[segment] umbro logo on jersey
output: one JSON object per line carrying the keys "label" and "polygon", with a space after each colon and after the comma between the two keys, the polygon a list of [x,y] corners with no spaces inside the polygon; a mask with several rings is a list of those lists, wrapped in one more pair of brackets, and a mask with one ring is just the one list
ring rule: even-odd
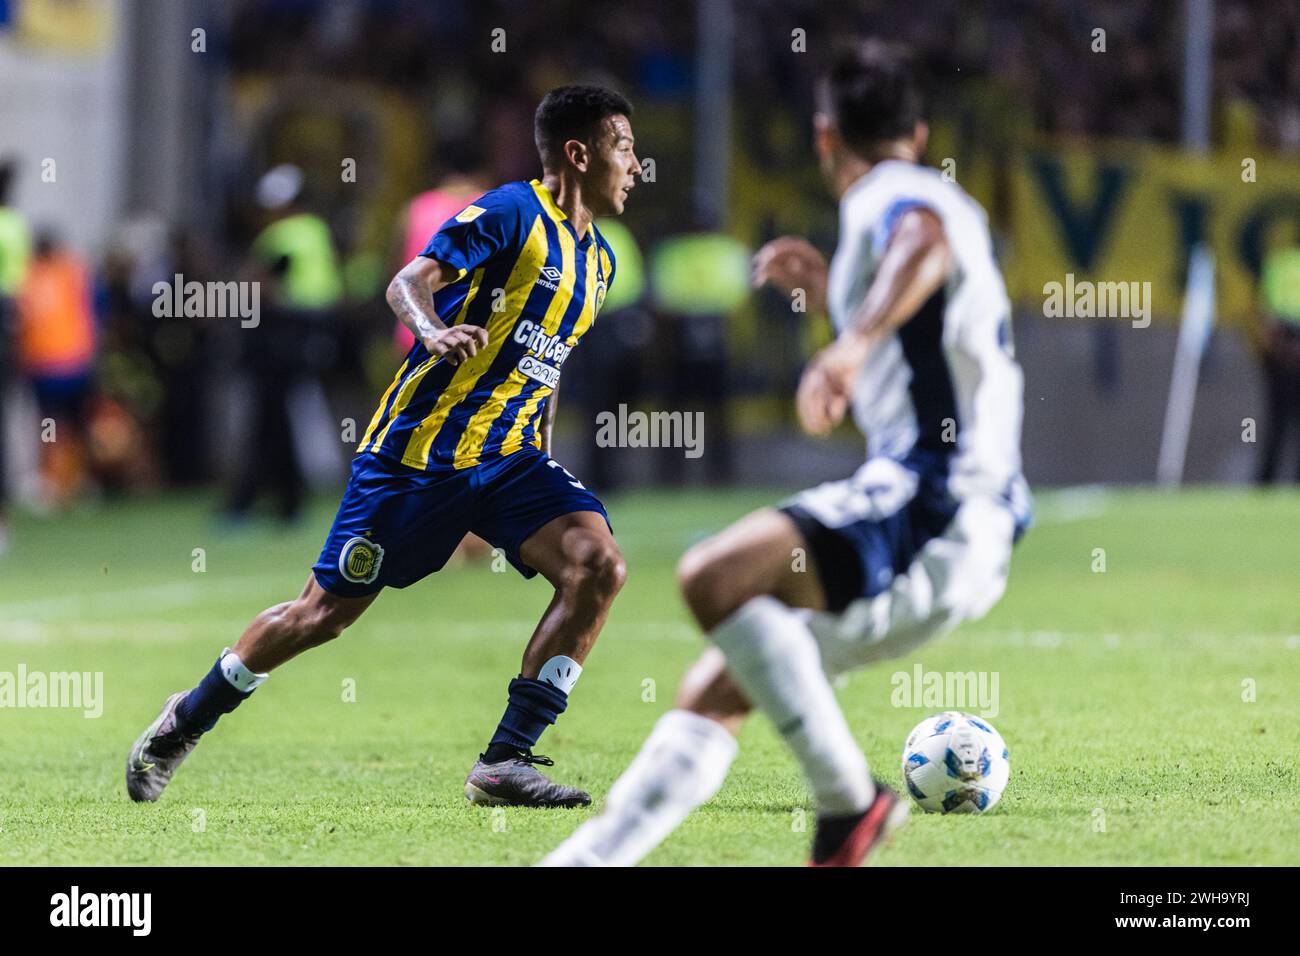
{"label": "umbro logo on jersey", "polygon": [[558,268],[553,266],[547,266],[540,269],[540,274],[535,284],[540,285],[551,291],[559,291],[559,282],[563,275],[562,271]]}

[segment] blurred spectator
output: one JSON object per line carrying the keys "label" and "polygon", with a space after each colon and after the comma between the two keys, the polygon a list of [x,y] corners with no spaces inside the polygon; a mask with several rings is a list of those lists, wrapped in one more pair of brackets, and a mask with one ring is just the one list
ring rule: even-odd
{"label": "blurred spectator", "polygon": [[320,375],[337,360],[338,312],[343,296],[343,276],[328,223],[302,205],[303,175],[298,167],[283,163],[266,173],[258,183],[257,201],[272,219],[253,242],[249,273],[262,287],[258,325],[240,329],[243,366],[251,381],[251,415],[227,508],[227,517],[237,521],[247,516],[262,489],[271,489],[277,497],[278,515],[287,522],[298,517],[306,485],[297,448],[291,398],[302,385],[320,386]]}
{"label": "blurred spectator", "polygon": [[1289,434],[1297,439],[1297,468],[1295,480],[1300,482],[1300,244],[1273,251],[1265,261],[1261,275],[1260,293],[1262,314],[1259,332],[1268,408],[1257,481],[1271,485],[1279,480],[1282,454]]}
{"label": "blurred spectator", "polygon": [[16,302],[29,264],[31,249],[30,233],[25,217],[9,204],[11,187],[16,170],[16,161],[5,159],[0,162],[0,555],[7,551],[7,516],[6,405],[9,392],[12,345],[16,334]]}
{"label": "blurred spectator", "polygon": [[653,335],[653,321],[646,303],[647,284],[642,253],[632,232],[618,219],[601,219],[595,226],[613,250],[616,263],[614,281],[607,294],[594,324],[568,362],[561,408],[571,397],[584,416],[584,424],[580,431],[588,451],[581,475],[591,487],[607,492],[615,489],[620,482],[614,453],[596,445],[595,417],[604,411],[615,412],[620,404],[635,405],[642,395],[644,374],[642,356]]}
{"label": "blurred spectator", "polygon": [[90,273],[81,258],[58,243],[51,233],[41,233],[36,240],[35,253],[21,287],[18,302],[17,354],[20,371],[34,391],[42,420],[41,464],[44,494],[51,503],[65,503],[79,491],[86,477],[86,436],[96,345]]}
{"label": "blurred spectator", "polygon": [[[468,204],[493,187],[484,168],[483,156],[471,138],[446,142],[439,151],[442,176],[437,185],[413,198],[406,207],[399,222],[401,245],[400,261],[395,266],[401,268],[419,255],[442,224],[465,208]],[[395,322],[394,340],[399,352],[405,355],[414,343],[414,336],[400,320]]]}
{"label": "blurred spectator", "polygon": [[[666,239],[656,248],[651,265],[651,282],[657,309],[666,322],[669,373],[666,398],[671,411],[704,413],[705,471],[711,483],[724,483],[732,478],[733,456],[727,401],[729,393],[726,324],[728,317],[749,298],[749,250],[741,241],[724,232],[700,231]],[[685,459],[681,449],[664,449],[660,455],[660,481],[676,485],[682,481]]]}
{"label": "blurred spectator", "polygon": [[133,463],[103,447],[106,490],[154,483],[159,475],[171,486],[194,484],[211,476],[207,450],[212,416],[205,396],[212,383],[213,354],[209,333],[211,318],[195,315],[154,314],[159,282],[170,288],[179,274],[185,282],[211,279],[214,260],[212,251],[199,243],[195,230],[169,226],[160,218],[144,214],[122,223],[109,243],[99,277],[96,301],[103,333],[98,381],[101,410],[109,407],[102,399],[111,399],[140,433],[141,448]]}

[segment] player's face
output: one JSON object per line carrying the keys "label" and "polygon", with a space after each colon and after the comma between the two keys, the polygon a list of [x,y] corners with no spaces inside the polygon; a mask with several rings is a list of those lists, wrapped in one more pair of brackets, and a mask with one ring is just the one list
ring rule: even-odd
{"label": "player's face", "polygon": [[640,165],[634,150],[634,139],[628,117],[618,114],[606,118],[591,151],[584,192],[589,207],[597,216],[622,214],[628,193],[635,187],[640,171]]}

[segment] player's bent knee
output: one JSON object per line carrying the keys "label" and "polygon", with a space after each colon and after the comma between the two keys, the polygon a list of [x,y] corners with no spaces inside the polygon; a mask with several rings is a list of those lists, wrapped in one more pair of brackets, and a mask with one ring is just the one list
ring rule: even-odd
{"label": "player's bent knee", "polygon": [[712,573],[712,567],[703,547],[697,544],[688,549],[679,561],[676,571],[679,588],[687,603],[692,606],[707,593]]}
{"label": "player's bent knee", "polygon": [[575,588],[604,600],[612,600],[626,583],[627,567],[621,551],[612,538],[593,537],[583,549],[580,557],[573,568],[570,578]]}
{"label": "player's bent knee", "polygon": [[690,548],[678,563],[677,578],[680,591],[685,602],[700,623],[707,628],[724,618],[733,610],[734,599],[727,593],[729,580],[726,561],[720,560],[716,551],[707,547],[708,541]]}

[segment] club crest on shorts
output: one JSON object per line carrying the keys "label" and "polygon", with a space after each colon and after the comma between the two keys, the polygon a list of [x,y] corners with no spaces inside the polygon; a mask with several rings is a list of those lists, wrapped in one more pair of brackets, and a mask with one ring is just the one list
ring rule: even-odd
{"label": "club crest on shorts", "polygon": [[385,550],[379,545],[364,537],[357,536],[348,540],[341,549],[338,565],[341,575],[351,583],[369,584],[374,582],[379,572]]}

